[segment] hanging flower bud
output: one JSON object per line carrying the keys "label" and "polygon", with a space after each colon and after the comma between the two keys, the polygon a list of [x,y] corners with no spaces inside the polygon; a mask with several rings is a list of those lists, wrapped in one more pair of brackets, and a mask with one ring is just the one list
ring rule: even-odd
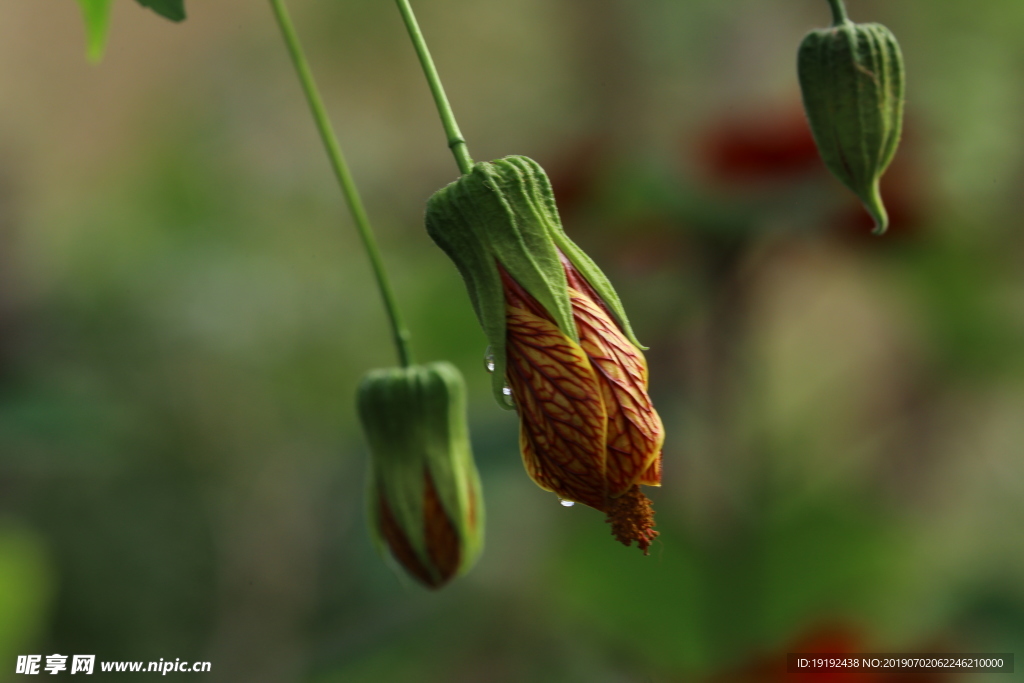
{"label": "hanging flower bud", "polygon": [[901,51],[893,34],[881,24],[854,24],[840,11],[832,28],[811,31],[804,39],[798,51],[798,71],[806,114],[822,159],[833,174],[860,198],[876,223],[875,234],[882,234],[888,226],[888,217],[879,194],[879,180],[894,156],[901,133],[904,97],[904,69]]}
{"label": "hanging flower bud", "polygon": [[481,550],[483,534],[483,508],[478,474],[473,460],[467,428],[465,389],[461,374],[450,363],[440,363],[370,371],[358,389],[358,412],[372,455],[369,490],[371,531],[381,550],[386,546],[396,561],[411,575],[429,588],[438,588],[470,568]]}
{"label": "hanging flower bud", "polygon": [[660,486],[663,427],[648,397],[647,365],[618,297],[602,272],[563,232],[548,177],[536,162],[524,157],[511,157],[475,165],[471,172],[436,193],[427,204],[427,232],[458,266],[491,348],[496,398],[506,407],[508,391],[521,420],[520,446],[526,470],[538,485],[567,501],[582,503],[607,513],[615,537],[628,546],[635,540],[645,553],[655,535],[652,508],[638,485]]}

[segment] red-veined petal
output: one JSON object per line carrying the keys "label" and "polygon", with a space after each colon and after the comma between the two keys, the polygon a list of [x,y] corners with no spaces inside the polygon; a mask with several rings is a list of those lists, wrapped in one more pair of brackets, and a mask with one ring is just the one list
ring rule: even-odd
{"label": "red-veined petal", "polygon": [[569,292],[581,345],[597,372],[608,419],[606,476],[609,496],[615,497],[624,493],[641,480],[646,471],[658,460],[664,436],[662,424],[647,395],[647,367],[643,355],[625,336],[600,303],[570,286]]}
{"label": "red-veined petal", "polygon": [[660,452],[657,457],[643,473],[637,483],[642,485],[651,486],[661,486],[662,472],[662,455]]}
{"label": "red-veined petal", "polygon": [[521,449],[527,471],[538,484],[564,498],[603,510],[605,498],[605,447],[607,418],[597,377],[583,349],[568,337],[552,322],[525,309],[510,306],[507,311],[507,376],[521,421]]}

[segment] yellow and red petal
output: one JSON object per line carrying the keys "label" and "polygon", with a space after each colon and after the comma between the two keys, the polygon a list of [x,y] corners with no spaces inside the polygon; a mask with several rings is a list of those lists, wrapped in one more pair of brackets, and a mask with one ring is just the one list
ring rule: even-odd
{"label": "yellow and red petal", "polygon": [[607,417],[597,376],[582,348],[564,334],[554,323],[523,308],[509,307],[507,311],[507,377],[521,422],[521,448],[527,472],[541,487],[554,492],[563,498],[603,509],[605,498],[605,450]]}
{"label": "yellow and red petal", "polygon": [[388,546],[395,560],[400,564],[411,574],[425,585],[432,587],[438,587],[439,583],[426,566],[422,562],[405,533],[393,514],[381,488],[376,492],[377,498],[377,515],[380,532]]}
{"label": "yellow and red petal", "polygon": [[412,575],[427,587],[436,589],[444,585],[457,574],[461,560],[461,543],[455,526],[444,510],[433,480],[428,472],[424,471],[423,537],[425,541],[428,564],[418,554],[393,513],[381,487],[377,489],[377,513],[380,532],[389,547],[394,558]]}
{"label": "yellow and red petal", "polygon": [[596,370],[608,419],[606,479],[608,495],[615,497],[625,493],[638,483],[660,480],[660,456],[664,433],[661,421],[647,394],[647,365],[642,353],[627,339],[602,305],[583,291],[570,287],[569,293],[581,345]]}
{"label": "yellow and red petal", "polygon": [[660,452],[655,459],[643,473],[637,483],[646,486],[661,486],[662,472],[662,455]]}
{"label": "yellow and red petal", "polygon": [[439,587],[454,577],[458,571],[461,560],[461,541],[455,526],[444,509],[432,477],[425,470],[424,525],[427,551],[434,570],[434,575],[437,582],[433,587]]}

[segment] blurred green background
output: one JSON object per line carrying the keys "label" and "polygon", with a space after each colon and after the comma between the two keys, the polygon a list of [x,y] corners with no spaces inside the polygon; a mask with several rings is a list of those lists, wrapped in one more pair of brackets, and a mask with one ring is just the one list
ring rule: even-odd
{"label": "blurred green background", "polygon": [[[96,654],[99,660],[211,660],[217,681],[338,683],[783,681],[786,651],[1012,652],[1024,644],[1024,191],[1024,5],[1017,0],[848,0],[853,19],[887,24],[901,41],[909,73],[905,140],[882,188],[893,222],[889,236],[871,238],[869,218],[818,161],[800,109],[794,54],[804,33],[830,19],[825,0],[434,0],[416,5],[474,159],[526,153],[548,168],[569,234],[610,274],[648,351],[652,395],[666,425],[664,488],[652,492],[661,535],[649,558],[615,543],[599,512],[564,507],[528,479],[518,459],[516,418],[494,405],[483,366],[484,342],[456,271],[421,229],[424,201],[458,174],[393,3],[386,0],[292,1],[295,19],[379,235],[421,360],[451,359],[470,383],[472,431],[489,513],[485,553],[475,570],[436,594],[394,573],[375,553],[365,530],[363,490],[367,454],[353,415],[354,386],[365,370],[394,363],[382,307],[265,2],[191,2],[189,20],[176,26],[126,0],[116,1],[110,45],[100,66],[86,64],[78,7],[67,0],[37,0],[0,6],[0,680],[12,679],[16,654]],[[932,675],[850,678],[875,681],[996,680]]]}

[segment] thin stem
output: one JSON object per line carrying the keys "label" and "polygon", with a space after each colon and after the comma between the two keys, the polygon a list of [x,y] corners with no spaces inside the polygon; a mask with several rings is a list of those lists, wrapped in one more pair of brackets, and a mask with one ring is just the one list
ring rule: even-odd
{"label": "thin stem", "polygon": [[396,0],[399,9],[423,69],[431,91],[448,140],[448,145],[454,156],[460,171],[464,174],[471,172],[473,162],[468,152],[466,142],[461,133],[448,100],[424,38],[408,0]]}
{"label": "thin stem", "polygon": [[409,346],[409,334],[402,321],[368,217],[329,119],[311,71],[283,0],[269,0],[285,43],[287,47],[333,170],[346,201],[372,267],[381,296],[388,316],[397,353],[402,366],[408,367],[412,362]]}
{"label": "thin stem", "polygon": [[848,22],[849,20],[845,7],[842,0],[828,0],[832,10],[833,18],[833,25],[836,26]]}

